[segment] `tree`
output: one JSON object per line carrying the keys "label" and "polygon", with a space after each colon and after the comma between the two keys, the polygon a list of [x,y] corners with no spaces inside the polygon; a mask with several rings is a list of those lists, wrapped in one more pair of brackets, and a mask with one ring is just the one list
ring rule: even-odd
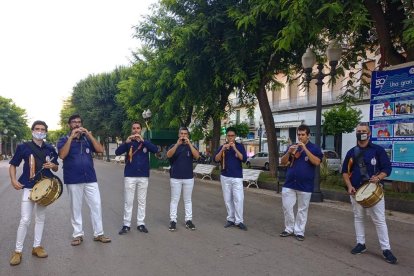
{"label": "tree", "polygon": [[121,136],[123,128],[127,128],[130,124],[126,119],[126,115],[124,110],[120,104],[116,101],[116,96],[119,92],[118,85],[120,81],[127,78],[128,70],[120,66],[110,73],[103,73],[96,75],[91,75],[77,83],[73,90],[71,99],[71,103],[66,111],[74,111],[80,114],[83,120],[83,124],[88,130],[92,131],[95,135],[103,137],[112,137]]}
{"label": "tree", "polygon": [[31,138],[30,129],[27,125],[28,124],[25,110],[17,106],[11,99],[5,98],[0,96],[0,127],[1,135],[4,135],[3,131],[6,129],[8,130],[7,135],[11,136],[16,135],[16,140],[29,139]]}
{"label": "tree", "polygon": [[249,127],[247,123],[241,123],[239,124],[231,125],[232,128],[233,126],[236,130],[237,136],[244,138],[246,138],[249,133]]}
{"label": "tree", "polygon": [[329,110],[323,113],[324,121],[323,127],[323,131],[324,135],[335,135],[335,148],[336,152],[341,153],[338,136],[344,133],[349,133],[353,132],[360,121],[362,117],[360,110],[353,109],[345,103],[336,106]]}
{"label": "tree", "polygon": [[[237,76],[233,70],[235,67],[229,61],[230,51],[236,48],[241,34],[234,25],[227,13],[228,8],[238,2],[234,0],[220,1],[177,1],[161,1],[159,9],[137,28],[137,37],[145,41],[147,49],[143,51],[144,61],[140,60],[134,67],[139,68],[145,67],[147,75],[143,75],[144,70],[133,70],[138,78],[130,79],[121,85],[125,92],[121,93],[120,99],[124,105],[130,105],[130,110],[142,108],[149,104],[156,110],[161,110],[165,120],[171,124],[178,123],[188,125],[193,117],[194,124],[200,127],[205,127],[211,118],[213,122],[213,150],[219,146],[221,119],[225,113],[224,109],[228,104],[228,96],[235,89],[234,81]],[[139,93],[130,93],[137,90]]]}

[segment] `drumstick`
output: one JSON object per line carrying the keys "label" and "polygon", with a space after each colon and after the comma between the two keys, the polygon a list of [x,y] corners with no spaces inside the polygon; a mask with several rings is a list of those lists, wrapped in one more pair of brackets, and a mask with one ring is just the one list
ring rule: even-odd
{"label": "drumstick", "polygon": [[[42,167],[33,177],[32,179],[35,179],[37,175],[43,171],[44,167]],[[55,158],[56,157],[52,157],[49,161],[50,162],[52,162]]]}

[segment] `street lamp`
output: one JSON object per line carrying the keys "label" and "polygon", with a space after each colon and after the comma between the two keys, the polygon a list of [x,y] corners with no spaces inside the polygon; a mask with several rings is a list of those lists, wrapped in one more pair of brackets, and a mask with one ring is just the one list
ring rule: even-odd
{"label": "street lamp", "polygon": [[149,110],[151,109],[148,109],[143,111],[142,116],[145,122],[147,128],[146,135],[146,140],[149,140],[150,122],[152,114],[153,113]]}
{"label": "street lamp", "polygon": [[[7,141],[5,137],[4,140],[4,160],[7,160],[8,159],[7,154]],[[4,135],[6,136],[8,132],[8,130],[6,127],[3,131]]]}
{"label": "street lamp", "polygon": [[259,127],[258,131],[259,139],[259,152],[261,152],[262,140],[262,124],[263,123],[259,122]]}
{"label": "street lamp", "polygon": [[17,137],[15,133],[10,139],[11,139],[11,156],[15,155],[14,154],[14,152],[13,139],[17,139],[15,138]]}
{"label": "street lamp", "polygon": [[[328,74],[323,73],[324,64],[319,62],[317,66],[318,72],[312,76],[312,68],[316,61],[316,56],[310,48],[307,49],[305,54],[302,57],[302,64],[304,71],[306,75],[305,80],[309,84],[312,79],[317,80],[316,84],[317,88],[316,118],[316,129],[315,144],[319,146],[321,145],[321,122],[322,100],[322,93],[323,79],[327,76],[335,77],[336,73],[336,67],[340,58],[342,51],[342,49],[338,43],[333,39],[329,44],[326,53],[331,69]],[[316,202],[323,202],[323,196],[320,190],[320,166],[317,166],[315,172],[314,190],[312,194],[311,201]]]}
{"label": "street lamp", "polygon": [[106,161],[109,162],[110,162],[109,151],[109,143],[112,142],[112,137],[106,137],[105,142],[106,140]]}

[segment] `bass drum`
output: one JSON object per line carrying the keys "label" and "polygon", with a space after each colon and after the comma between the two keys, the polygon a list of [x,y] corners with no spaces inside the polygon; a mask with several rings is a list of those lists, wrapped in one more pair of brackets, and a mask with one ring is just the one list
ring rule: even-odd
{"label": "bass drum", "polygon": [[63,186],[62,181],[57,177],[55,176],[51,178],[43,178],[36,183],[33,188],[29,195],[29,199],[39,204],[44,206],[48,206],[59,198],[62,194],[63,190]]}
{"label": "bass drum", "polygon": [[384,194],[383,189],[380,184],[376,183],[366,183],[358,189],[355,195],[355,198],[358,203],[365,208],[367,208],[371,207],[375,205],[383,198]]}

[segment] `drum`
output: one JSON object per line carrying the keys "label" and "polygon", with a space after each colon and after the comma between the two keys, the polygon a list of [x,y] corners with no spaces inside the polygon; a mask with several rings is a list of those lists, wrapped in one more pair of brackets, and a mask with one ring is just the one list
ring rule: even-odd
{"label": "drum", "polygon": [[358,189],[355,195],[355,198],[358,203],[365,208],[367,208],[371,207],[375,205],[383,198],[384,194],[383,190],[380,184],[376,183],[366,183]]}
{"label": "drum", "polygon": [[36,183],[33,188],[29,195],[29,199],[41,205],[45,206],[49,205],[58,199],[61,195],[63,191],[63,185],[60,179],[56,176],[52,178],[43,178]]}

